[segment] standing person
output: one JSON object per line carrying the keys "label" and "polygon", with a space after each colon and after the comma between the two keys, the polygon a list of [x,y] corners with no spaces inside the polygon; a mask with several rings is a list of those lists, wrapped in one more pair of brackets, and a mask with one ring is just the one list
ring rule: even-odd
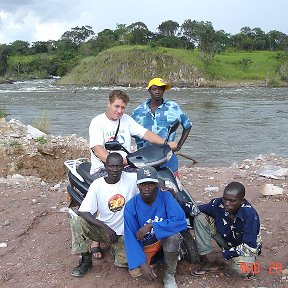
{"label": "standing person", "polygon": [[[90,141],[89,145],[91,150],[91,168],[90,173],[93,179],[104,176],[105,174],[104,164],[108,155],[108,151],[104,147],[105,143],[108,141],[114,140],[115,137],[129,152],[131,149],[131,136],[136,136],[140,139],[144,139],[149,142],[155,144],[160,144],[164,143],[164,139],[145,128],[140,125],[128,115],[124,113],[129,100],[128,94],[120,90],[113,90],[109,96],[108,107],[107,111],[93,118],[89,127],[89,135]],[[124,165],[127,165],[126,154],[124,151],[116,151],[123,156],[124,161]],[[170,143],[168,143],[172,150],[176,149],[177,145],[174,141]]]}
{"label": "standing person", "polygon": [[248,279],[254,276],[256,260],[261,251],[260,219],[256,211],[245,198],[245,188],[240,182],[232,182],[225,187],[222,198],[213,199],[210,203],[197,206],[202,213],[194,218],[194,227],[197,247],[199,253],[202,257],[202,267],[194,272],[195,275],[202,275],[209,271],[217,270],[217,266],[211,269],[210,253],[212,252],[211,239],[213,238],[222,249],[222,253],[225,260],[232,259],[232,269]]}
{"label": "standing person", "polygon": [[[167,136],[169,127],[175,120],[179,121],[183,128],[180,140],[178,141],[177,148],[172,151],[179,151],[186,140],[192,127],[192,124],[187,115],[182,111],[180,107],[176,102],[169,100],[163,98],[164,92],[171,89],[171,86],[165,82],[160,78],[153,78],[148,85],[148,91],[152,97],[132,111],[131,117],[139,124],[165,139]],[[163,166],[169,167],[174,174],[178,177],[178,159],[174,152],[172,158],[166,163]],[[139,137],[135,137],[136,143],[138,149],[150,144],[145,139],[140,139]],[[170,135],[169,141],[175,141],[176,132],[175,132]]]}
{"label": "standing person", "polygon": [[182,209],[169,191],[163,192],[158,187],[157,171],[153,167],[147,166],[140,169],[137,173],[137,183],[140,193],[128,201],[124,209],[124,240],[130,274],[135,277],[140,276],[142,273],[148,280],[153,281],[157,277],[153,269],[151,260],[161,247],[163,247],[165,268],[163,281],[166,288],[172,288],[177,287],[174,275],[175,275],[182,238],[180,232],[187,229],[186,217]]}
{"label": "standing person", "polygon": [[[72,218],[70,222],[72,235],[72,253],[76,254],[80,253],[82,257],[77,267],[72,270],[71,275],[75,277],[82,277],[92,266],[92,253],[90,248],[92,240],[102,242],[110,245],[115,258],[114,264],[119,267],[127,267],[127,263],[123,240],[124,226],[124,219],[123,214],[125,203],[138,193],[136,182],[136,173],[131,173],[123,172],[123,157],[118,153],[110,153],[106,160],[105,166],[107,173],[107,177],[99,178],[93,181],[84,200],[79,208],[79,215]],[[94,215],[97,215],[96,219]]]}
{"label": "standing person", "polygon": [[[105,143],[115,139],[129,151],[131,150],[131,136],[136,136],[142,139],[142,138],[154,144],[160,144],[164,143],[164,139],[138,124],[137,122],[128,115],[124,113],[129,100],[128,96],[124,91],[118,90],[114,90],[109,94],[108,107],[107,111],[93,118],[89,127],[89,135],[90,141],[89,145],[91,150],[91,166],[90,173],[93,180],[106,175],[104,164],[109,153],[104,147]],[[102,259],[100,244],[95,242],[92,244],[93,252],[93,256],[98,259]],[[116,151],[123,156],[123,161],[124,165],[127,165],[126,155],[125,151]],[[174,142],[169,143],[172,150],[176,148],[177,144]]]}

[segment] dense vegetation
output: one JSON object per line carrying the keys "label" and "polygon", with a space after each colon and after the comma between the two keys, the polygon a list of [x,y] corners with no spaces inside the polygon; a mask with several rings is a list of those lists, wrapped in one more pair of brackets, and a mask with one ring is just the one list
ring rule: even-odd
{"label": "dense vegetation", "polygon": [[[151,60],[156,57],[155,73],[166,76],[170,68],[170,75],[175,67],[174,63],[185,65],[180,69],[197,70],[196,74],[213,80],[262,79],[273,78],[272,82],[283,81],[288,81],[288,36],[284,33],[274,30],[267,33],[258,28],[243,27],[238,34],[232,35],[222,30],[216,31],[211,22],[199,22],[188,19],[181,25],[174,21],[170,20],[161,23],[158,27],[156,33],[150,31],[144,23],[140,22],[133,23],[128,26],[124,24],[118,24],[115,30],[105,29],[96,35],[90,26],[75,27],[63,34],[58,41],[38,41],[31,44],[21,40],[14,41],[13,43],[0,45],[0,78],[5,79],[25,79],[31,77],[45,78],[51,75],[56,76],[64,76],[78,64],[96,67],[96,62],[102,64],[96,68],[103,67],[103,58],[119,60],[122,65],[115,61],[117,68],[115,73],[119,74],[119,67],[131,74],[126,76],[129,83],[136,77],[145,77],[145,70],[141,74],[132,72],[137,68],[131,70],[130,60],[141,51]],[[173,64],[167,68],[169,62],[156,60],[161,57],[165,60],[169,56]],[[118,75],[114,76],[109,73],[110,83],[117,80]],[[124,69],[123,65],[129,66],[129,70]],[[113,55],[107,56],[109,50]],[[116,57],[117,52],[122,55]],[[86,79],[87,84],[91,82]],[[142,59],[146,61],[146,56]]]}

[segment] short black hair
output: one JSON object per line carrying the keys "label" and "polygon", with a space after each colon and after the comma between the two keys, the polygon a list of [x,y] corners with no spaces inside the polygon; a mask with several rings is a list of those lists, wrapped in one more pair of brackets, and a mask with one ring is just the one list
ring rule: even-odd
{"label": "short black hair", "polygon": [[122,155],[116,152],[113,152],[109,153],[109,154],[106,159],[106,164],[109,160],[110,159],[116,159],[121,160],[122,164],[123,163],[123,159]]}
{"label": "short black hair", "polygon": [[224,193],[227,193],[236,195],[236,194],[240,196],[242,198],[246,197],[245,196],[245,189],[244,185],[238,182],[232,182],[228,184],[224,189]]}

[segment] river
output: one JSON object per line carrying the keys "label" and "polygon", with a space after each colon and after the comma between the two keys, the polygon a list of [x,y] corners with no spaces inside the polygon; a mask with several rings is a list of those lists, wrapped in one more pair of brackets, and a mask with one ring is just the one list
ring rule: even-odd
{"label": "river", "polygon": [[[288,157],[288,88],[244,87],[246,88],[207,88],[181,89],[175,88],[165,93],[165,98],[177,101],[193,122],[193,126],[189,136],[183,147],[182,151],[198,161],[198,165],[225,166],[249,158],[254,158],[261,154],[267,154],[274,153],[280,156]],[[63,86],[55,85],[53,80],[35,80],[31,81],[17,82],[13,84],[0,84],[0,109],[9,114],[7,120],[14,118],[20,120],[26,125],[31,124],[34,119],[39,119],[43,114],[47,113],[50,124],[50,133],[57,135],[65,135],[74,133],[88,139],[88,127],[92,118],[106,109],[108,95],[111,90],[117,88],[125,90],[131,99],[125,111],[129,114],[133,108],[149,97],[147,90],[143,88],[103,87],[89,87]],[[190,164],[187,160],[181,159],[180,164]],[[178,136],[182,130],[178,128]]]}

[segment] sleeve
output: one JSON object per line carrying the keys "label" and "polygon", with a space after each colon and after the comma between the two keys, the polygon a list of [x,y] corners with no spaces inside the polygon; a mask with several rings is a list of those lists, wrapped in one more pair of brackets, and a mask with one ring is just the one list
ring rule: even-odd
{"label": "sleeve", "polygon": [[91,122],[89,128],[89,147],[92,148],[97,145],[101,145],[104,146],[103,128],[103,124],[99,117],[95,117]]}
{"label": "sleeve", "polygon": [[178,106],[180,118],[181,120],[180,119],[181,124],[184,129],[188,129],[188,128],[192,127],[192,123],[189,118],[181,109],[179,105]]}
{"label": "sleeve", "polygon": [[131,136],[136,136],[140,138],[143,138],[148,129],[145,128],[136,122],[131,116],[127,115],[127,120],[129,124],[129,129]]}
{"label": "sleeve", "polygon": [[90,186],[86,195],[84,199],[79,208],[79,211],[82,212],[89,212],[93,215],[97,212],[98,208],[97,203],[97,189],[98,185],[99,187],[102,185],[98,184],[97,178]]}
{"label": "sleeve", "polygon": [[212,201],[206,204],[198,205],[199,210],[203,213],[209,216],[213,216],[212,213],[212,203],[213,199]]}
{"label": "sleeve", "polygon": [[136,213],[134,198],[133,198],[126,203],[124,210],[124,242],[126,253],[129,269],[134,269],[138,267],[142,264],[146,262],[146,256],[144,252],[143,245],[141,242],[137,240],[136,235],[137,231],[140,229],[139,224],[137,220]]}
{"label": "sleeve", "polygon": [[185,214],[183,210],[175,199],[170,192],[166,191],[167,192],[161,192],[159,193],[163,193],[163,199],[165,202],[165,206],[167,218],[160,222],[154,222],[152,223],[155,234],[157,239],[160,240],[187,229],[188,228]]}
{"label": "sleeve", "polygon": [[259,230],[260,222],[257,213],[252,213],[256,211],[252,211],[254,210],[250,211],[246,214],[242,237],[242,243],[239,245],[230,249],[231,250],[226,250],[222,252],[225,259],[229,259],[233,257],[242,256],[252,256],[258,253],[258,245],[257,241]]}

